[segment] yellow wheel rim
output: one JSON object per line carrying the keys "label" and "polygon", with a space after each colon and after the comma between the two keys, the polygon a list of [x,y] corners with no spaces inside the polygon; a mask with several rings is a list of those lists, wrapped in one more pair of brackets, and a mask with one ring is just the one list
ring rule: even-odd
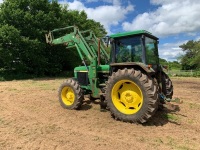
{"label": "yellow wheel rim", "polygon": [[70,87],[64,87],[61,92],[61,97],[64,104],[69,106],[73,104],[75,100],[75,95],[73,89]]}
{"label": "yellow wheel rim", "polygon": [[133,82],[129,80],[121,80],[117,82],[113,87],[111,94],[112,101],[114,105],[118,110],[119,111],[124,114],[129,114],[129,115],[137,113],[141,108],[143,103],[143,95],[141,90],[138,86],[138,85]]}

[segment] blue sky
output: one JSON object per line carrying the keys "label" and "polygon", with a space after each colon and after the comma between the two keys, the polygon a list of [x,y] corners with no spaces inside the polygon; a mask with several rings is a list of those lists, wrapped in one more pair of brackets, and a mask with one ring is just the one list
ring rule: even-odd
{"label": "blue sky", "polygon": [[[190,40],[200,40],[200,1],[198,0],[134,0],[58,0],[60,4],[68,4],[68,9],[81,11],[84,10],[87,14],[89,19],[93,19],[101,23],[109,34],[142,29],[146,30],[150,32],[159,38],[159,52],[160,58],[163,58],[169,61],[173,61],[177,59],[183,53],[179,46],[185,43]],[[3,0],[0,0],[1,4]]]}
{"label": "blue sky", "polygon": [[68,8],[74,10],[84,10],[87,14],[89,18],[99,22],[103,24],[109,34],[121,32],[137,30],[142,29],[149,31],[158,37],[160,42],[159,45],[159,53],[160,57],[165,59],[169,61],[174,61],[184,52],[178,47],[189,40],[200,40],[200,9],[200,0],[136,0],[59,0],[59,3],[64,4],[68,4]]}

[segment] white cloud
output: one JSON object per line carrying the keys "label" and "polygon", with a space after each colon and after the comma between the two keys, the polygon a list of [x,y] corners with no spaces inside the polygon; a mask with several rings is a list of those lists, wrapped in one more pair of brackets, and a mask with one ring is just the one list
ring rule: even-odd
{"label": "white cloud", "polygon": [[189,42],[187,41],[179,41],[181,42],[171,43],[167,43],[160,45],[159,46],[159,57],[167,60],[168,61],[176,61],[178,57],[184,54],[184,53],[180,47],[179,46],[183,44]]}
{"label": "white cloud", "polygon": [[195,38],[195,41],[199,41],[200,40],[200,36],[199,36]]}
{"label": "white cloud", "polygon": [[145,29],[160,37],[182,33],[193,33],[196,31],[200,31],[200,18],[199,20],[200,12],[199,10],[200,6],[200,1],[198,0],[175,0],[177,1],[171,0],[151,0],[151,4],[158,5],[158,9],[153,12],[146,12],[142,14],[140,14],[130,22],[124,22],[122,25],[124,30],[127,31],[135,30],[140,29]]}
{"label": "white cloud", "polygon": [[0,0],[0,4],[3,3],[3,0]]}
{"label": "white cloud", "polygon": [[112,3],[114,5],[121,5],[121,0],[87,0],[85,1],[89,3],[92,2],[97,2],[101,1],[107,3]]}
{"label": "white cloud", "polygon": [[[72,2],[68,2],[65,0],[63,1],[59,1],[59,3],[64,4],[66,4],[67,3],[69,7],[68,8],[72,10],[77,10],[81,11],[84,10],[87,14],[89,19],[92,19],[96,21],[101,23],[105,27],[106,31],[110,34],[111,32],[110,30],[111,26],[116,25],[123,21],[128,13],[134,10],[134,6],[130,4],[129,5],[125,7],[120,5],[120,0],[116,0],[108,1],[113,3],[113,5],[104,5],[93,8],[87,8],[81,1],[75,0]],[[93,1],[95,0],[91,0]]]}

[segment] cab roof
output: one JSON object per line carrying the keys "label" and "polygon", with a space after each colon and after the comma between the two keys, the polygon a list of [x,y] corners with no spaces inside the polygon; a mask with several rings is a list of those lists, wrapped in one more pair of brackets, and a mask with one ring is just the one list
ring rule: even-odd
{"label": "cab roof", "polygon": [[126,32],[118,33],[110,35],[111,38],[118,38],[132,35],[143,35],[141,34],[149,36],[153,38],[158,39],[158,38],[152,35],[153,34],[145,30],[136,30],[134,31]]}

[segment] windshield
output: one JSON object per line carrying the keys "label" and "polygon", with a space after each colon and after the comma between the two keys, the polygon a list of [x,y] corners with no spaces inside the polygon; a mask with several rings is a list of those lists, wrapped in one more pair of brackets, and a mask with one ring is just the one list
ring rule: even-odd
{"label": "windshield", "polygon": [[148,37],[145,37],[145,41],[146,55],[146,63],[149,64],[157,64],[158,62],[158,56],[157,45],[157,41]]}
{"label": "windshield", "polygon": [[120,39],[116,39],[115,42],[115,50],[116,48],[115,55],[115,62],[119,63],[124,62],[142,62],[142,51],[141,40],[141,36],[135,36],[133,37],[128,37]]}

